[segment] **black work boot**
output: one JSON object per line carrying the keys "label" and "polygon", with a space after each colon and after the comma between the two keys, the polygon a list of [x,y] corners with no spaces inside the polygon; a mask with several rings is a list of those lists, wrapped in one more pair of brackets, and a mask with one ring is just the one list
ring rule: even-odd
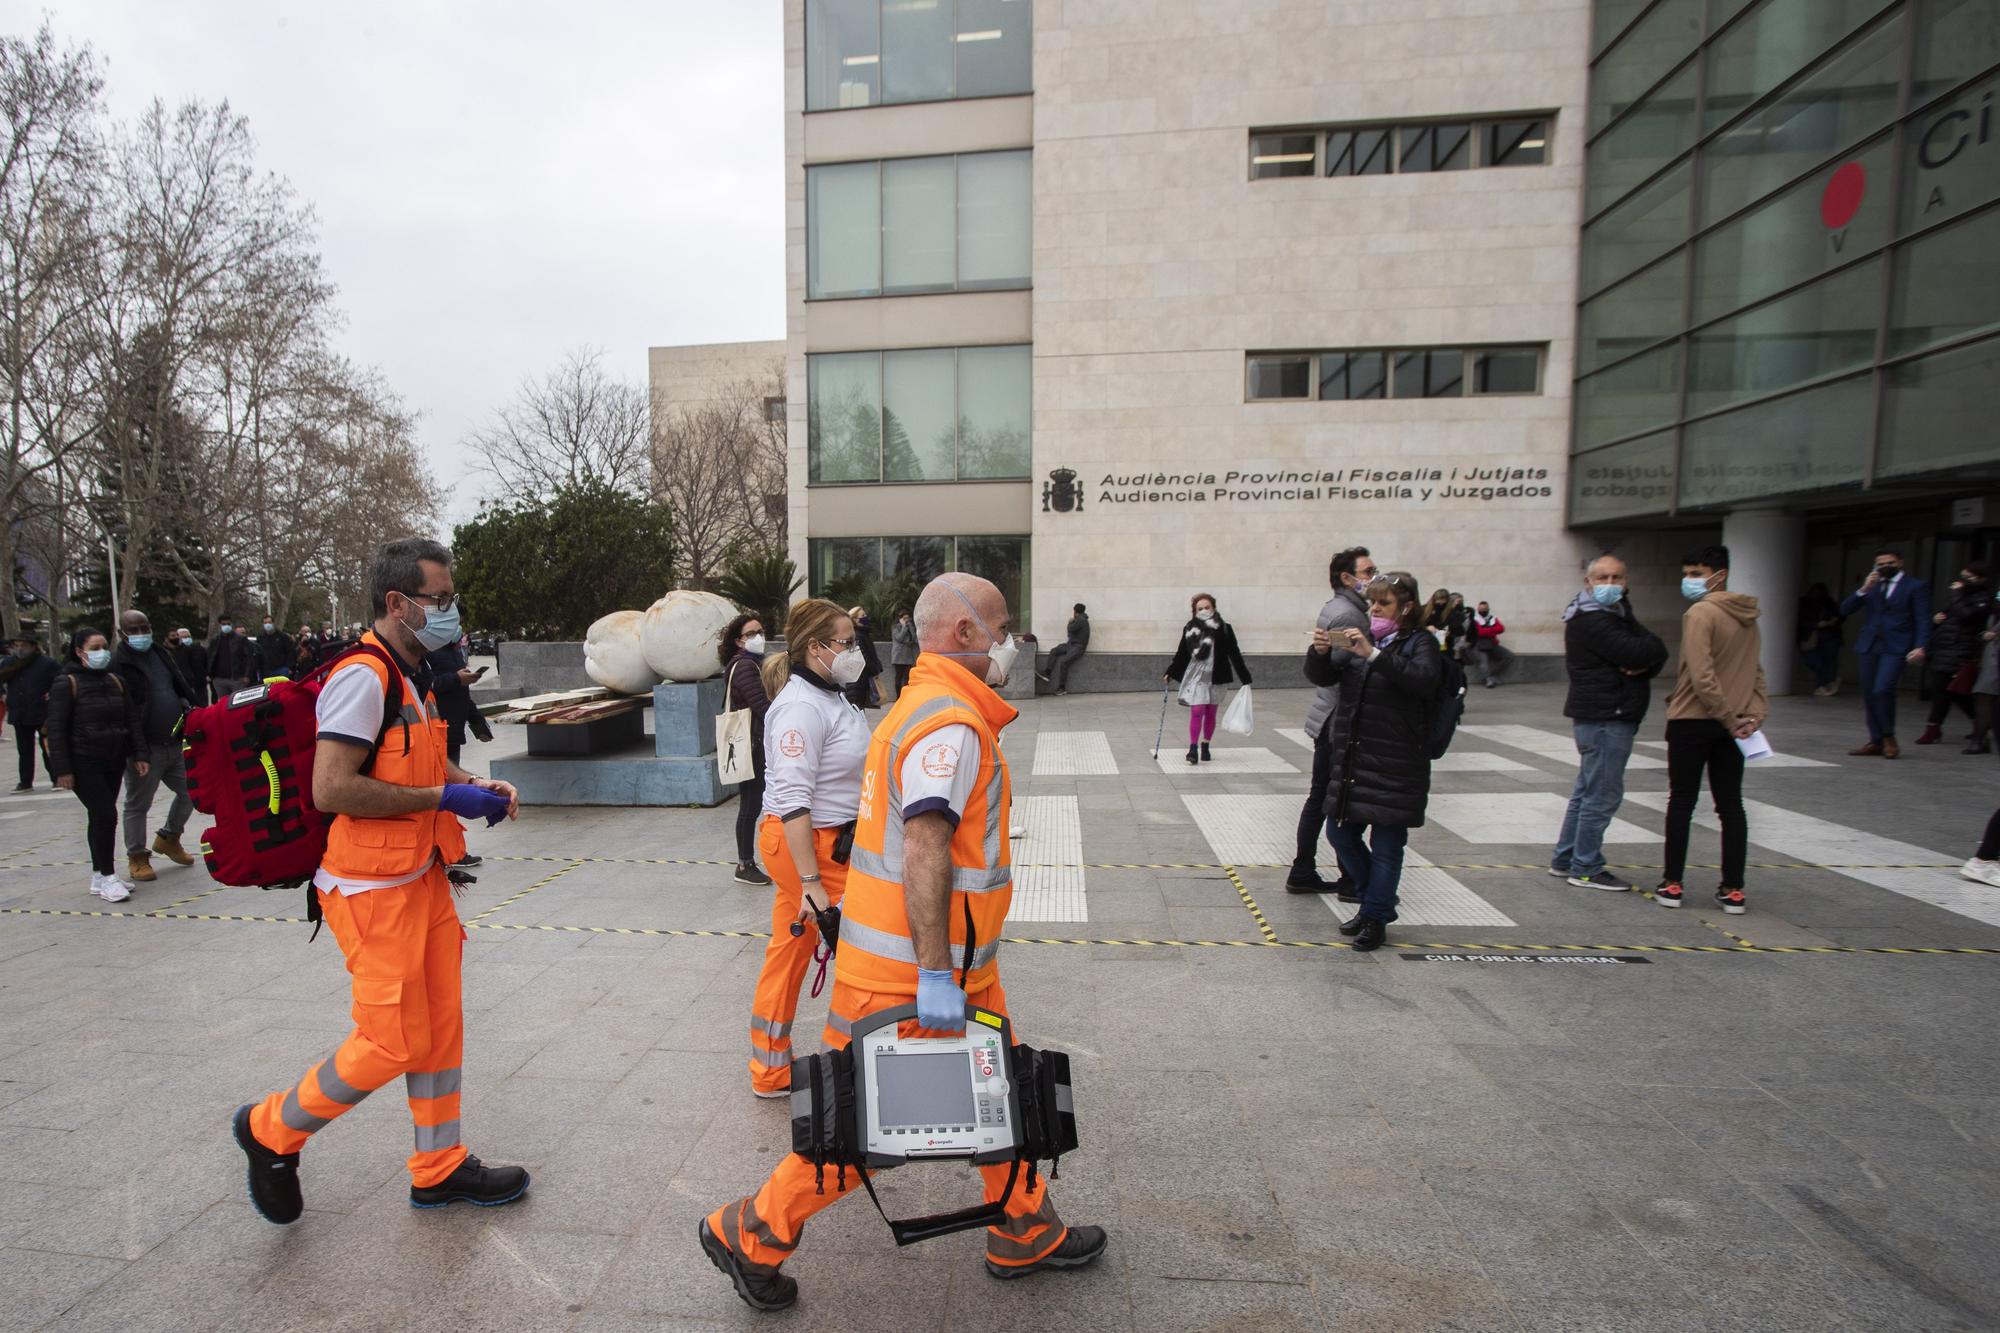
{"label": "black work boot", "polygon": [[1372,951],[1380,947],[1386,940],[1386,923],[1377,918],[1357,918],[1355,919],[1361,923],[1354,935],[1353,949],[1358,952]]}
{"label": "black work boot", "polygon": [[1309,865],[1302,869],[1295,866],[1289,873],[1285,884],[1286,892],[1296,894],[1317,894],[1327,892],[1332,888],[1318,873],[1316,866]]}
{"label": "black work boot", "polygon": [[1357,936],[1361,930],[1366,919],[1358,914],[1339,926],[1338,930],[1341,935],[1351,938]]}
{"label": "black work boot", "polygon": [[1188,749],[1186,757],[1186,762],[1191,765],[1196,765],[1199,761],[1199,757],[1197,745],[1191,743]]}
{"label": "black work boot", "polygon": [[248,1159],[248,1189],[255,1210],[268,1221],[278,1224],[290,1224],[299,1218],[303,1210],[302,1193],[298,1177],[299,1153],[279,1154],[266,1147],[253,1136],[250,1123],[253,1106],[247,1103],[234,1113],[232,1124],[234,1136]]}
{"label": "black work boot", "polygon": [[1209,742],[1203,742],[1200,747],[1200,757],[1201,761],[1206,762],[1212,760],[1211,748]]}
{"label": "black work boot", "polygon": [[413,1208],[441,1208],[459,1200],[484,1207],[500,1206],[518,1200],[528,1190],[529,1176],[526,1170],[517,1166],[486,1167],[476,1156],[468,1155],[450,1176],[430,1187],[412,1187],[409,1200]]}
{"label": "black work boot", "polygon": [[1070,1226],[1062,1242],[1040,1258],[1026,1265],[999,1265],[989,1255],[985,1261],[986,1270],[994,1277],[1005,1280],[1017,1279],[1047,1270],[1085,1267],[1095,1262],[1104,1253],[1109,1239],[1104,1229],[1094,1226]]}
{"label": "black work boot", "polygon": [[730,1277],[740,1298],[752,1307],[762,1311],[780,1310],[795,1304],[798,1288],[795,1280],[776,1269],[765,1270],[763,1265],[747,1264],[715,1235],[705,1218],[698,1223],[697,1234],[700,1247],[715,1267]]}

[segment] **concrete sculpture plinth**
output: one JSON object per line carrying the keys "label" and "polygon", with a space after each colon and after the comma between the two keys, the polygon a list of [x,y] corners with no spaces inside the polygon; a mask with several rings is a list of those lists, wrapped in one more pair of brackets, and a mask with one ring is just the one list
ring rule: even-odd
{"label": "concrete sculpture plinth", "polygon": [[628,748],[614,752],[572,757],[527,757],[494,760],[492,776],[514,784],[524,805],[715,806],[735,793],[737,787],[719,782],[714,757],[714,720],[725,700],[725,682],[719,677],[692,683],[664,683],[652,689],[654,734],[649,754],[642,735]]}

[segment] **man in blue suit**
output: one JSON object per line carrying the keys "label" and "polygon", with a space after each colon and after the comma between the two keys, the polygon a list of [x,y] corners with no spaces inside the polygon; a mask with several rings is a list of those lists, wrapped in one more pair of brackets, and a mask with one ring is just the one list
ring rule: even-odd
{"label": "man in blue suit", "polygon": [[1921,661],[1926,654],[1932,622],[1928,584],[1906,573],[1899,552],[1885,550],[1876,555],[1873,568],[1861,586],[1840,604],[1843,618],[1863,610],[1866,619],[1855,643],[1870,740],[1850,755],[1896,758],[1900,751],[1895,735],[1896,690],[1905,663]]}

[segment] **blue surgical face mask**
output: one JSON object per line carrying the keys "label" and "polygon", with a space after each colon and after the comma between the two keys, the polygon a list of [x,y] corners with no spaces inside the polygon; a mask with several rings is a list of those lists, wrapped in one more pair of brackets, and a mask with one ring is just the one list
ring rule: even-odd
{"label": "blue surgical face mask", "polygon": [[1604,606],[1612,606],[1621,602],[1626,589],[1621,585],[1612,584],[1593,585],[1590,591],[1597,604]]}
{"label": "blue surgical face mask", "polygon": [[153,637],[150,633],[127,635],[127,642],[132,649],[137,652],[147,652],[153,645]]}
{"label": "blue surgical face mask", "polygon": [[89,650],[84,654],[84,662],[89,669],[101,671],[108,668],[111,658],[110,649],[101,649]]}
{"label": "blue surgical face mask", "polygon": [[1709,590],[1707,578],[1698,576],[1685,576],[1681,581],[1681,589],[1683,596],[1689,600],[1700,600]]}
{"label": "blue surgical face mask", "polygon": [[423,625],[412,630],[413,635],[427,651],[436,651],[456,641],[461,632],[461,616],[458,604],[455,599],[450,606],[442,610],[427,606],[423,607],[425,619]]}

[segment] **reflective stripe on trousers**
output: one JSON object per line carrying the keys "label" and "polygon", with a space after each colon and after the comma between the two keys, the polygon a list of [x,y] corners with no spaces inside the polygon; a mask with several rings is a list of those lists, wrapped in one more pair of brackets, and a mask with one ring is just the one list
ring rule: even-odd
{"label": "reflective stripe on trousers", "polygon": [[[754,1091],[775,1094],[789,1089],[793,1046],[790,1034],[796,1017],[801,986],[820,939],[816,923],[808,916],[798,937],[789,933],[802,905],[804,885],[777,817],[766,815],[759,827],[758,850],[772,881],[771,933],[752,1000],[749,1039],[748,1067]],[[837,904],[844,896],[848,866],[833,862],[832,849],[838,834],[837,828],[815,829],[812,838],[820,881],[814,897]]]}

